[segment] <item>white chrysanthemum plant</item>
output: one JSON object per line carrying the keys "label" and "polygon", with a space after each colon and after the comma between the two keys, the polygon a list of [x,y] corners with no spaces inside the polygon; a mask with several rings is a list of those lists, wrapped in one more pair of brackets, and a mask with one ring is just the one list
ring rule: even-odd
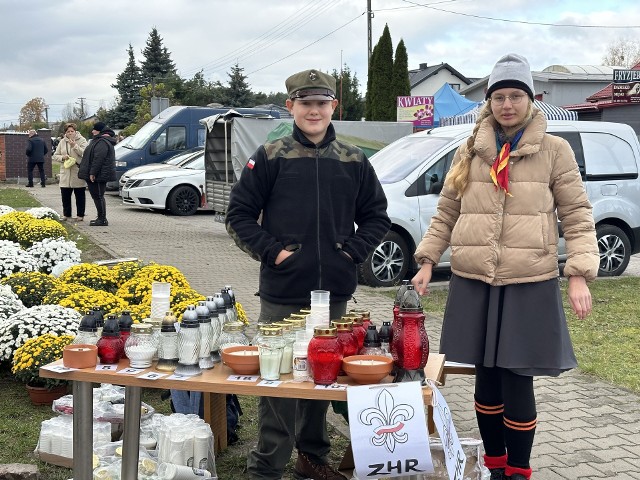
{"label": "white chrysanthemum plant", "polygon": [[0,278],[4,278],[14,273],[25,272],[38,271],[39,267],[37,259],[27,252],[23,250],[18,243],[6,240],[0,240]]}
{"label": "white chrysanthemum plant", "polygon": [[26,250],[38,261],[39,270],[45,273],[51,273],[54,267],[58,264],[63,262],[68,263],[79,263],[81,260],[81,253],[74,241],[65,240],[64,238],[46,238],[43,240],[35,243]]}
{"label": "white chrysanthemum plant", "polygon": [[73,266],[77,265],[81,263],[80,261],[60,261],[56,265],[52,267],[50,274],[57,278],[61,275],[68,269]]}
{"label": "white chrysanthemum plant", "polygon": [[28,213],[39,219],[47,219],[60,220],[60,215],[54,210],[48,207],[36,207],[26,210],[26,213]]}
{"label": "white chrysanthemum plant", "polygon": [[14,211],[16,210],[12,207],[7,205],[0,205],[0,216]]}
{"label": "white chrysanthemum plant", "polygon": [[8,319],[10,316],[26,308],[19,298],[8,285],[0,285],[0,320]]}
{"label": "white chrysanthemum plant", "polygon": [[40,305],[19,311],[6,319],[0,319],[0,361],[11,360],[15,350],[24,344],[26,340],[37,337],[46,333],[51,333],[57,335],[76,335],[79,323],[82,315],[73,309],[62,307],[58,305]]}

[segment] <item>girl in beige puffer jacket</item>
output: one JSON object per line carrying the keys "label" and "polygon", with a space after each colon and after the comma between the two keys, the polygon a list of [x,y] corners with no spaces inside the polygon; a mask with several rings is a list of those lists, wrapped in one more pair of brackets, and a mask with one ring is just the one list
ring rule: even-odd
{"label": "girl in beige puffer jacket", "polygon": [[76,199],[77,221],[82,221],[85,215],[86,197],[86,182],[78,177],[78,170],[82,157],[84,151],[87,145],[87,141],[77,130],[76,124],[71,123],[65,124],[64,134],[57,147],[52,159],[61,163],[59,179],[63,208],[63,220],[68,220],[72,218],[72,211],[71,198],[73,193]]}

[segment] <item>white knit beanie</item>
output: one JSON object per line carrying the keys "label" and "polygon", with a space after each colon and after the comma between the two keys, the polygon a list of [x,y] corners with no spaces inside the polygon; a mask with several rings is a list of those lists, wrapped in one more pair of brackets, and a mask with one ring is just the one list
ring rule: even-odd
{"label": "white knit beanie", "polygon": [[490,75],[488,83],[488,87],[485,98],[489,99],[492,93],[496,90],[503,88],[516,88],[521,89],[526,92],[529,97],[534,101],[534,86],[529,64],[525,57],[520,55],[511,53],[504,56],[497,61]]}

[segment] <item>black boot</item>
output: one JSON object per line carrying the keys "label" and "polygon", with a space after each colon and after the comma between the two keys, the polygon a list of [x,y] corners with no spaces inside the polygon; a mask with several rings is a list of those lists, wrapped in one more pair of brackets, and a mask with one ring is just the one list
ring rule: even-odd
{"label": "black boot", "polygon": [[490,475],[490,480],[505,480],[507,477],[506,478],[504,474],[506,469],[502,468],[497,468],[495,469],[490,469],[491,477]]}
{"label": "black boot", "polygon": [[91,226],[108,226],[108,222],[106,218],[98,218],[90,221],[89,224]]}

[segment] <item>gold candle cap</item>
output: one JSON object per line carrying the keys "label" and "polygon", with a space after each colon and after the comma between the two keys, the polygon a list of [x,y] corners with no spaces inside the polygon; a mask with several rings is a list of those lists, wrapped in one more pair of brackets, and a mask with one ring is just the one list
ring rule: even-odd
{"label": "gold candle cap", "polygon": [[353,326],[352,322],[348,321],[338,320],[332,320],[331,322],[333,326],[335,326],[338,332],[349,331],[353,331]]}
{"label": "gold candle cap", "polygon": [[319,337],[334,337],[337,335],[337,331],[336,327],[319,326],[315,326],[317,327],[314,327],[314,336]]}

